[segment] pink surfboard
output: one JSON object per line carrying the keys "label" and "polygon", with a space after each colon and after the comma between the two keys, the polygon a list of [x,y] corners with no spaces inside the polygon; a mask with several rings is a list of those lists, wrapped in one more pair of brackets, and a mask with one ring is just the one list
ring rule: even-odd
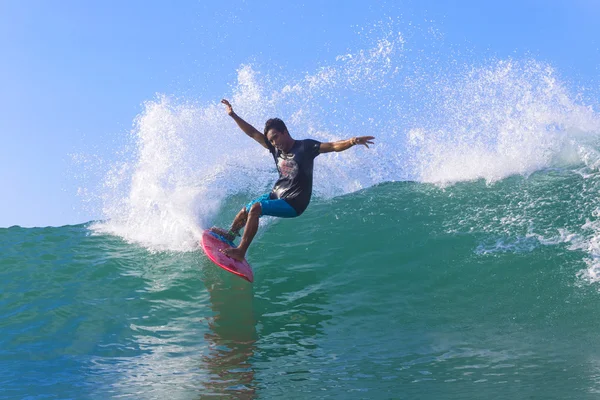
{"label": "pink surfboard", "polygon": [[202,248],[210,260],[220,267],[253,283],[253,272],[251,267],[246,260],[240,261],[235,260],[225,255],[221,250],[231,247],[233,244],[217,234],[209,230],[205,230],[202,235],[201,244]]}

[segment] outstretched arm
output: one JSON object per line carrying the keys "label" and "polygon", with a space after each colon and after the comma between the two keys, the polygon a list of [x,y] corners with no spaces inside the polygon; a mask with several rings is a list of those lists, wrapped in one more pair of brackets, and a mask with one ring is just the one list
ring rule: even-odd
{"label": "outstretched arm", "polygon": [[319,153],[338,152],[344,151],[358,144],[366,146],[368,148],[368,144],[374,144],[373,140],[376,138],[372,136],[363,136],[361,137],[355,137],[350,139],[333,142],[323,143],[320,144]]}
{"label": "outstretched arm", "polygon": [[249,136],[255,140],[264,147],[268,149],[265,136],[259,131],[251,125],[245,121],[234,112],[232,107],[228,100],[222,98],[221,102],[226,106],[226,110],[229,116],[231,116],[237,124],[241,130],[245,132]]}

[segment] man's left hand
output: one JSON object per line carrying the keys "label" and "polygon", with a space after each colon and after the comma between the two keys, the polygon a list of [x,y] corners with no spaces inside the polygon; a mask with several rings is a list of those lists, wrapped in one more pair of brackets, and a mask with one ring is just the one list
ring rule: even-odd
{"label": "man's left hand", "polygon": [[373,140],[376,138],[372,136],[363,136],[361,137],[357,137],[353,138],[353,144],[356,145],[358,144],[366,146],[368,148],[369,148],[368,144],[374,144]]}

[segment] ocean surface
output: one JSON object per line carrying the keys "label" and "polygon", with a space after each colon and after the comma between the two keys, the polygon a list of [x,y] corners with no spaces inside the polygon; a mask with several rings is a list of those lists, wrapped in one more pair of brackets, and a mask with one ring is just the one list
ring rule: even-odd
{"label": "ocean surface", "polygon": [[214,397],[255,399],[596,399],[600,397],[600,119],[596,97],[546,63],[532,59],[489,59],[476,61],[447,47],[435,30],[416,30],[406,35],[385,24],[365,33],[365,45],[325,62],[314,72],[292,76],[262,65],[241,65],[228,97],[237,113],[260,129],[268,117],[282,116],[294,138],[333,141],[363,134],[377,137],[370,149],[358,146],[342,153],[320,155],[315,161],[314,198],[302,217],[286,220],[264,218],[247,257],[256,275],[253,285],[214,266],[198,247],[201,231],[213,225],[227,226],[244,203],[270,190],[277,176],[270,154],[238,130],[216,99],[208,102],[162,95],[148,101],[112,157],[104,159],[84,153],[73,156],[78,175],[100,177],[80,183],[81,202],[102,217],[73,227],[0,228],[0,399],[193,399]]}
{"label": "ocean surface", "polygon": [[600,395],[600,295],[596,281],[597,226],[584,217],[595,212],[597,181],[573,172],[549,170],[526,177],[514,177],[489,185],[482,181],[457,184],[447,188],[412,182],[387,183],[327,201],[316,201],[299,219],[275,221],[264,227],[247,257],[255,269],[254,285],[217,268],[199,250],[154,252],[111,235],[95,233],[90,224],[52,228],[10,228],[0,230],[2,283],[0,356],[1,398],[88,398],[193,399],[211,395],[232,398],[341,398],[456,399],[485,398],[594,399]]}

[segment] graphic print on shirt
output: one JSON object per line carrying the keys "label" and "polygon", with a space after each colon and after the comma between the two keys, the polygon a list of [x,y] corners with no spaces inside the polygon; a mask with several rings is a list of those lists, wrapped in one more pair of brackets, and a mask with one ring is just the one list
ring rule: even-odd
{"label": "graphic print on shirt", "polygon": [[298,172],[298,165],[296,161],[291,156],[289,159],[279,158],[278,161],[278,167],[282,177],[284,178],[293,179],[295,178]]}

